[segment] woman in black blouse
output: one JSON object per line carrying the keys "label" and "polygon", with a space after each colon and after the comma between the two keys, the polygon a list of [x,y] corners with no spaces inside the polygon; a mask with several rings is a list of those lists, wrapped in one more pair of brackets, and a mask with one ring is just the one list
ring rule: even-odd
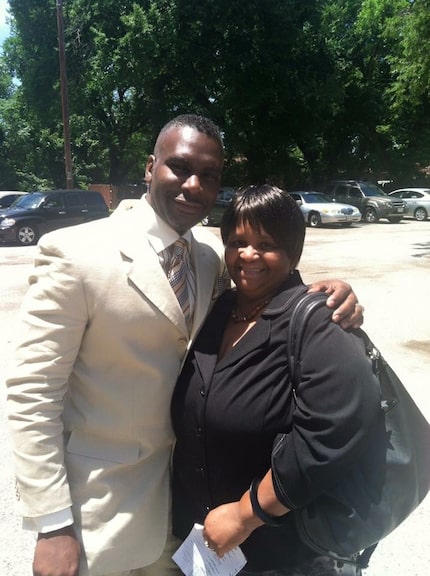
{"label": "woman in black blouse", "polygon": [[[313,313],[306,332],[302,356],[300,396],[294,404],[287,365],[286,337],[292,301],[307,289],[296,270],[304,244],[305,224],[300,210],[290,196],[278,188],[266,185],[251,187],[238,194],[225,214],[221,227],[226,254],[226,263],[236,287],[219,298],[200,333],[185,363],[173,396],[172,415],[177,440],[173,463],[173,533],[183,540],[196,522],[204,525],[204,535],[209,545],[221,556],[239,544],[248,560],[243,574],[288,575],[360,575],[359,568],[319,556],[301,542],[295,527],[293,510],[305,505],[336,482],[368,440],[379,414],[379,400],[372,382],[373,374],[357,338],[332,322],[330,311],[324,307]],[[281,433],[287,433],[278,447],[276,461],[271,459],[275,437]],[[254,479],[260,480],[256,494],[257,502],[251,503],[249,486]]]}

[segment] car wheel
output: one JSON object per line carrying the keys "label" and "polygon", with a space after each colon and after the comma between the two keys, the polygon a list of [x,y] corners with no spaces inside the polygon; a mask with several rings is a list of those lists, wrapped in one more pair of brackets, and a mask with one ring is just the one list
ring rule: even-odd
{"label": "car wheel", "polygon": [[321,225],[321,218],[319,214],[314,212],[309,215],[308,221],[308,225],[311,227],[320,227]]}
{"label": "car wheel", "polygon": [[39,236],[38,231],[36,226],[26,224],[28,225],[23,225],[18,227],[16,237],[18,243],[25,246],[30,245],[34,245],[37,241]]}
{"label": "car wheel", "polygon": [[400,217],[397,217],[393,218],[388,218],[388,221],[391,223],[398,223],[400,222],[402,218]]}
{"label": "car wheel", "polygon": [[209,226],[209,217],[207,216],[202,219],[201,224],[204,226]]}
{"label": "car wheel", "polygon": [[366,208],[364,215],[364,218],[365,222],[370,223],[374,223],[378,222],[379,219],[376,212],[374,208]]}
{"label": "car wheel", "polygon": [[415,219],[419,221],[423,221],[427,219],[428,216],[426,211],[424,208],[420,207],[415,210],[414,215]]}

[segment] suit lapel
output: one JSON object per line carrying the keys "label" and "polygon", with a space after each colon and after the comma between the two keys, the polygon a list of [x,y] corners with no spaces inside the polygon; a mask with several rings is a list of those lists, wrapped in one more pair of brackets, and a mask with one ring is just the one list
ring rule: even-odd
{"label": "suit lapel", "polygon": [[[166,276],[159,263],[158,256],[151,247],[146,236],[142,231],[142,219],[145,217],[139,201],[133,204],[133,208],[111,216],[116,222],[115,233],[120,237],[120,249],[124,259],[129,262],[128,273],[129,279],[144,296],[149,300],[184,334],[188,336],[188,332],[181,308],[175,297]],[[192,246],[191,251],[196,280],[196,299],[194,312],[193,325],[190,338],[194,339],[214,301],[214,284],[220,272],[220,265],[219,256],[212,246],[204,242],[199,242],[192,233]]]}
{"label": "suit lapel", "polygon": [[128,262],[127,273],[128,278],[141,294],[159,310],[183,333],[188,336],[188,332],[183,314],[179,304],[174,295],[168,280],[159,262],[158,256],[154,251],[149,243],[146,235],[142,233],[142,216],[138,204],[124,214],[118,214],[116,222],[120,233],[120,249],[124,261]]}
{"label": "suit lapel", "polygon": [[231,313],[233,302],[233,296],[231,292],[225,294],[217,304],[204,329],[204,338],[198,339],[198,345],[194,349],[194,355],[196,364],[207,389],[210,385],[214,371],[221,371],[231,366],[238,365],[246,358],[253,358],[261,350],[268,346],[274,329],[273,324],[274,320],[284,313],[291,306],[298,294],[305,292],[306,288],[301,281],[300,275],[296,273],[273,299],[257,321],[256,325],[244,335],[241,339],[220,361],[217,366],[217,353],[219,349],[228,317]]}
{"label": "suit lapel", "polygon": [[257,322],[237,343],[219,362],[219,368],[222,369],[228,366],[238,364],[244,357],[252,357],[253,353],[265,347],[269,341],[270,337],[271,323],[271,319],[263,316],[261,316],[257,321]]}
{"label": "suit lapel", "polygon": [[201,326],[214,302],[214,286],[219,274],[220,264],[218,255],[211,246],[197,241],[193,235],[192,240],[192,254],[197,288],[192,331],[191,332],[191,339],[195,339],[194,338]]}
{"label": "suit lapel", "polygon": [[222,338],[230,307],[228,303],[228,299],[224,297],[221,302],[217,302],[216,307],[203,329],[204,337],[198,339],[198,344],[193,351],[196,364],[206,388],[208,389],[217,363],[217,354],[221,344]]}
{"label": "suit lapel", "polygon": [[270,339],[271,327],[272,322],[270,317],[260,317],[256,325],[242,337],[240,341],[221,359],[217,366],[217,354],[220,347],[223,336],[224,330],[231,312],[232,302],[232,297],[226,294],[221,301],[217,303],[216,307],[204,329],[204,338],[198,340],[198,345],[194,349],[194,355],[197,366],[206,387],[209,386],[215,369],[222,370],[229,366],[237,364],[245,357],[250,357],[258,350],[265,347]]}

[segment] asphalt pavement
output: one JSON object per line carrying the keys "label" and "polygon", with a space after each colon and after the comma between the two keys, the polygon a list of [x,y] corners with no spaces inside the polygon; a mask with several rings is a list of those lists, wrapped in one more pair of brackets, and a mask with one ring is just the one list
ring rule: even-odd
{"label": "asphalt pavement", "polygon": [[[364,327],[403,381],[426,417],[430,420],[430,310],[429,303],[430,281],[430,220],[425,222],[403,221],[398,224],[381,223],[372,225],[360,224],[347,229],[334,228],[308,229],[300,268],[305,282],[309,283],[317,279],[340,278],[350,282],[366,310]],[[17,316],[35,251],[35,247],[6,247],[0,245],[0,503],[0,576],[32,576],[31,561],[35,538],[20,529],[20,521],[15,513],[13,470],[10,442],[6,426],[4,378],[12,351],[12,342]],[[428,496],[418,509],[395,531],[380,543],[364,576],[423,576],[430,573],[430,497]]]}

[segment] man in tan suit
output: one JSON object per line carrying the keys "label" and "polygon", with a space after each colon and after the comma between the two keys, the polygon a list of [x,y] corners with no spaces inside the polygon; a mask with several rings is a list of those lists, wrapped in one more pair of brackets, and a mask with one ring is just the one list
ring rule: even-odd
{"label": "man in tan suit", "polygon": [[[173,438],[170,420],[170,398],[183,358],[213,301],[227,283],[220,242],[207,230],[194,226],[210,211],[219,190],[224,157],[221,136],[216,126],[206,118],[184,114],[163,127],[146,167],[149,192],[130,209],[118,210],[110,218],[53,232],[41,238],[29,289],[23,307],[15,362],[7,382],[9,418],[13,437],[17,483],[24,527],[39,532],[33,568],[35,576],[102,576],[115,575],[164,576],[175,572],[166,543],[169,514],[169,462]],[[168,279],[172,245],[182,236],[189,250],[185,255],[189,324]],[[361,324],[361,311],[349,286],[340,285],[333,302],[348,298],[341,311],[350,312],[346,323]],[[334,283],[321,284],[332,291]]]}

